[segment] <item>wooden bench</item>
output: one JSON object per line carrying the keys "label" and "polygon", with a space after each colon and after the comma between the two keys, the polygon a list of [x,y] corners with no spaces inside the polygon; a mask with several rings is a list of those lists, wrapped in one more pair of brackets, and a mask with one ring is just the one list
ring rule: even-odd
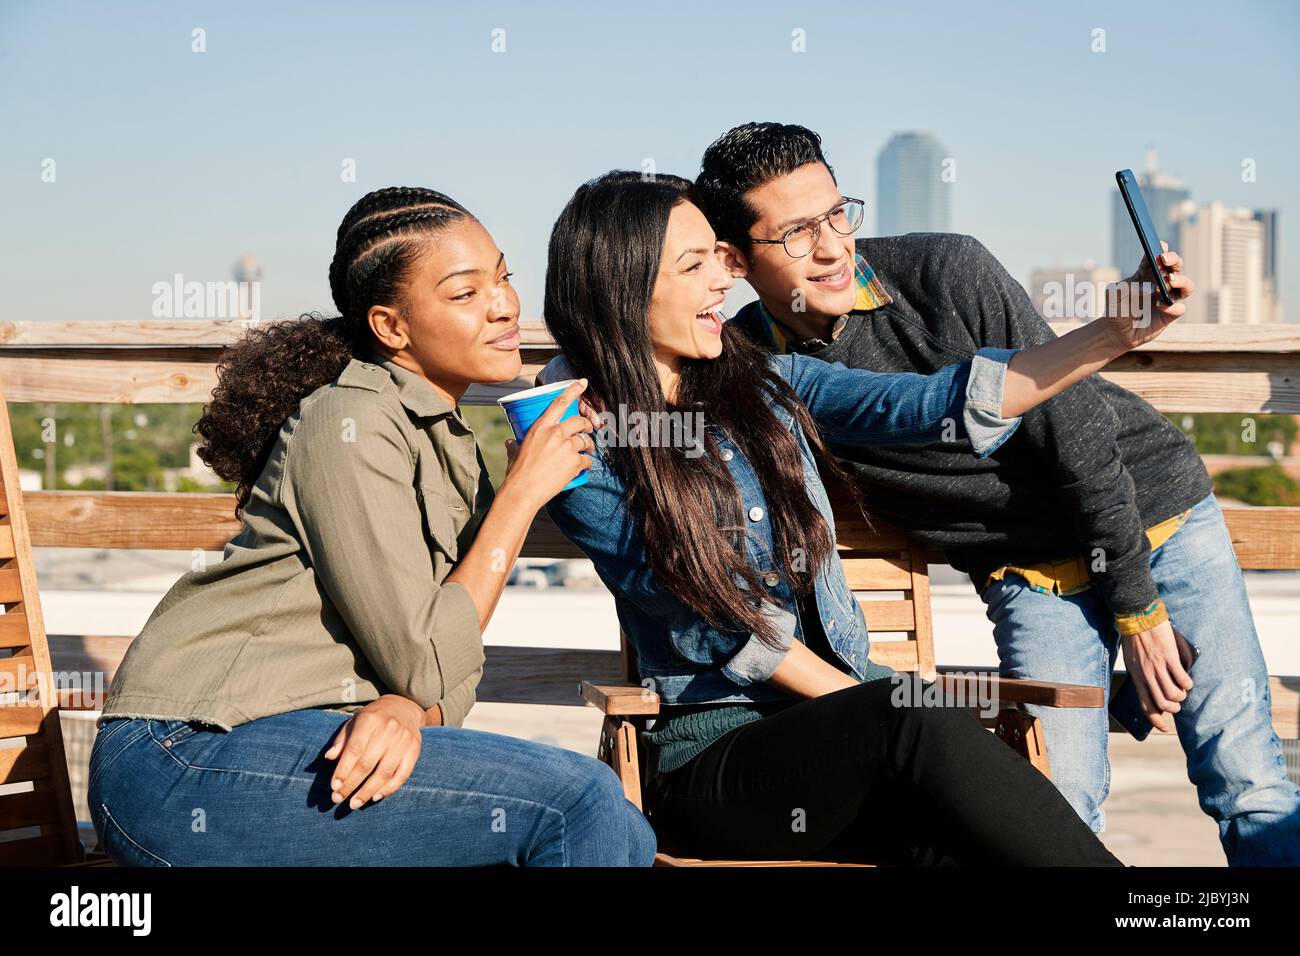
{"label": "wooden bench", "polygon": [[[28,493],[24,502],[30,534],[23,533],[16,464],[4,415],[4,511],[0,529],[0,674],[13,686],[36,673],[103,676],[87,688],[65,679],[56,694],[23,689],[36,707],[0,707],[0,745],[21,741],[21,747],[0,750],[0,786],[18,784],[27,792],[0,794],[0,864],[72,862],[80,858],[57,710],[97,710],[132,635],[51,634],[45,651],[30,547],[220,551],[237,529],[231,495],[44,491]],[[206,401],[215,382],[214,366],[222,349],[242,335],[244,324],[227,320],[129,323],[0,323],[0,378],[11,402],[185,403]],[[1300,413],[1300,335],[1289,329],[1177,329],[1105,372],[1165,410]],[[921,554],[896,532],[843,520],[836,526],[855,589],[878,592],[864,597],[864,608],[873,633],[873,658],[893,667],[952,682],[995,669],[936,667],[926,565],[941,559]],[[633,733],[648,713],[624,710],[633,705],[624,686],[635,672],[625,651],[489,646],[479,701],[575,706],[585,700],[605,706],[603,754],[613,757],[610,742]],[[1300,569],[1300,508],[1231,509],[1226,516],[1242,567]],[[1100,706],[1100,694],[1029,682],[1002,683],[1002,736],[1046,770],[1045,747],[1018,709],[1021,703]],[[539,324],[524,324],[524,371],[515,383],[471,390],[466,403],[488,403],[513,388],[526,387],[555,350]],[[1272,677],[1274,723],[1282,737],[1300,737],[1300,680]],[[533,526],[523,549],[524,557],[582,557],[542,514]],[[631,751],[617,769],[628,788]],[[34,836],[3,840],[26,829],[38,829]],[[639,782],[628,794],[640,801]]]}

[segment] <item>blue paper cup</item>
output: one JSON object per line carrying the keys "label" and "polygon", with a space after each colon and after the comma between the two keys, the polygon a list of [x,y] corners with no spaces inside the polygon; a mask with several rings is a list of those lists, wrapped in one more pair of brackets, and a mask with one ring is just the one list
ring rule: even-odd
{"label": "blue paper cup", "polygon": [[[562,391],[577,380],[569,379],[512,393],[497,400],[504,411],[517,441],[522,444],[528,431]],[[561,490],[569,490],[585,484],[589,478],[585,469]],[[559,420],[565,420],[579,414],[578,400],[574,398]]]}

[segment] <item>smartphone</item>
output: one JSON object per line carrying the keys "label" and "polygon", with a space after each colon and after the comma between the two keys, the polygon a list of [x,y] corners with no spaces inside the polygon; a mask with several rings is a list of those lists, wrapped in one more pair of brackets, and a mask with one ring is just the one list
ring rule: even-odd
{"label": "smartphone", "polygon": [[1160,238],[1152,220],[1134,174],[1129,168],[1116,172],[1116,180],[1146,257],[1150,263],[1162,301],[1167,305],[1173,305],[1174,301],[1157,260],[1163,251]]}
{"label": "smartphone", "polygon": [[[1140,741],[1144,740],[1154,728],[1142,707],[1136,685],[1130,674],[1126,674],[1121,684],[1112,697],[1109,704],[1110,715],[1128,731],[1133,737]],[[1199,648],[1189,642],[1175,629],[1174,635],[1183,669],[1190,675],[1194,664],[1200,655]]]}

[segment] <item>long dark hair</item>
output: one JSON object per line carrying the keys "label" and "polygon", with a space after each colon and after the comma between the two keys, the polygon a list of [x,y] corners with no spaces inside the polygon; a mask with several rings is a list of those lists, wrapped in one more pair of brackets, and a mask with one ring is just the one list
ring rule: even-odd
{"label": "long dark hair", "polygon": [[304,397],[337,378],[353,357],[362,357],[375,345],[367,320],[372,305],[401,303],[408,274],[427,237],[471,216],[462,206],[441,193],[420,187],[391,187],[368,193],[350,208],[339,227],[329,277],[332,298],[341,315],[327,319],[314,313],[252,329],[222,355],[217,367],[218,384],[195,430],[204,440],[197,455],[221,477],[236,484],[237,515],[245,508],[283,425]]}
{"label": "long dark hair", "polygon": [[[805,406],[768,362],[767,354],[728,324],[722,328],[722,354],[716,359],[683,359],[675,403],[668,404],[653,361],[648,316],[671,209],[694,198],[692,183],[680,177],[615,171],[582,185],[561,213],[550,238],[543,319],[577,375],[588,378],[590,392],[611,411],[622,405],[627,412],[700,411],[729,435],[755,470],[769,506],[777,564],[800,593],[807,593],[822,564],[833,559],[833,533],[806,491],[802,457],[795,437],[781,422],[763,396],[773,397],[804,429],[821,473],[850,489],[854,486],[827,451]],[[609,450],[610,460],[628,489],[630,510],[639,515],[649,564],[668,589],[716,628],[753,632],[772,647],[778,643],[777,631],[761,604],[772,599],[763,580],[765,568],[752,567],[745,555],[746,521],[739,492],[726,466],[719,460],[716,439],[705,429],[707,454],[688,457],[681,448],[650,447],[650,442]]]}

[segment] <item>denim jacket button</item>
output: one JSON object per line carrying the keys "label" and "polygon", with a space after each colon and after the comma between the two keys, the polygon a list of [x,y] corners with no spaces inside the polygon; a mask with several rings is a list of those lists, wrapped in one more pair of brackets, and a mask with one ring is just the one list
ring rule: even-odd
{"label": "denim jacket button", "polygon": [[720,455],[721,461],[728,462],[733,459],[734,455],[733,451],[730,449],[723,449]]}
{"label": "denim jacket button", "polygon": [[779,582],[779,575],[773,571],[765,574],[764,579],[765,584],[770,587],[775,587]]}
{"label": "denim jacket button", "polygon": [[751,508],[748,514],[750,520],[757,522],[763,518],[764,513],[762,508],[756,506]]}

